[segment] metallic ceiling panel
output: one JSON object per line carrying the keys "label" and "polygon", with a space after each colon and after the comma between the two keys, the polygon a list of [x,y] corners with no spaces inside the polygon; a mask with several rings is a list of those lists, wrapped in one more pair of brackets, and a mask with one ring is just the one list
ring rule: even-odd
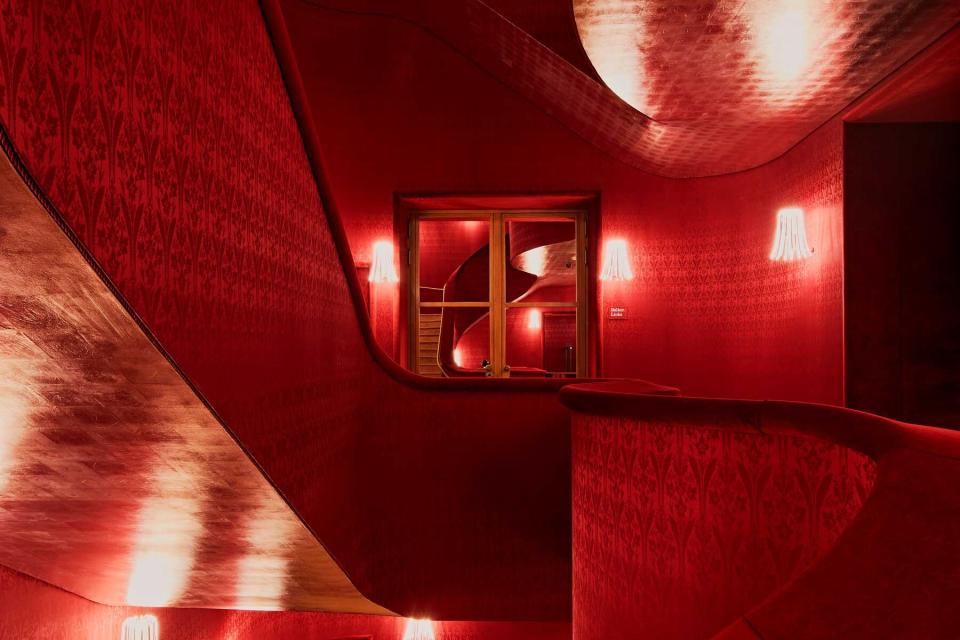
{"label": "metallic ceiling panel", "polygon": [[0,563],[98,602],[117,605],[316,610],[389,614],[363,597],[164,356],[155,347],[19,177],[5,155],[0,161]]}
{"label": "metallic ceiling panel", "polygon": [[[949,0],[572,0],[576,25],[586,53],[603,82],[599,82],[573,50],[556,22],[530,10],[508,9],[504,2],[467,0],[287,0],[308,3],[318,8],[382,18],[388,15],[419,26],[487,70],[593,144],[637,168],[666,177],[693,177],[723,174],[752,168],[778,157],[956,25],[960,19],[960,1]],[[569,11],[553,1],[544,10]],[[496,9],[516,15],[516,23]]]}
{"label": "metallic ceiling panel", "polygon": [[736,0],[681,2],[672,0],[573,0],[575,18],[584,48],[603,81],[623,100],[655,121],[663,130],[656,148],[667,164],[683,174],[717,173],[750,166],[775,158],[844,108],[956,24],[960,16],[960,4],[954,0]]}

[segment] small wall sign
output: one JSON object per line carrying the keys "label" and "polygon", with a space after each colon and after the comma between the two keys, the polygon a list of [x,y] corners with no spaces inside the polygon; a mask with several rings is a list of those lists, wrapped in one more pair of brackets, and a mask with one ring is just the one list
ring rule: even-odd
{"label": "small wall sign", "polygon": [[626,307],[618,306],[610,306],[608,309],[608,319],[626,319],[628,315]]}

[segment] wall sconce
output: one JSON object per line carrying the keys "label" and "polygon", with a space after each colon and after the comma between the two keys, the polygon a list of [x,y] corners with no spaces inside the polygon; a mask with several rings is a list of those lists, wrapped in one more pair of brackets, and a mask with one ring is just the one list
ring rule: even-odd
{"label": "wall sconce", "polygon": [[453,360],[455,365],[459,367],[463,367],[463,357],[461,349],[458,347],[453,350]]}
{"label": "wall sconce", "polygon": [[407,621],[403,636],[403,640],[435,640],[435,635],[432,621],[428,619],[416,619],[410,618]]}
{"label": "wall sconce", "polygon": [[632,280],[634,276],[629,263],[626,239],[610,239],[605,244],[602,271],[601,270],[600,281],[619,281]]}
{"label": "wall sconce", "polygon": [[369,282],[376,283],[394,283],[399,281],[393,258],[394,250],[392,242],[384,240],[374,242],[372,250],[372,260],[368,278]]}
{"label": "wall sconce", "polygon": [[531,330],[538,330],[542,328],[542,313],[537,309],[529,309],[527,317],[527,328]]}
{"label": "wall sconce", "polygon": [[769,258],[776,261],[792,261],[811,257],[813,253],[808,245],[805,227],[804,212],[802,208],[796,207],[787,207],[779,210],[777,216],[777,223],[773,245]]}
{"label": "wall sconce", "polygon": [[154,615],[146,614],[147,615],[132,616],[125,619],[122,624],[121,631],[121,640],[159,640],[158,627],[158,623],[157,619]]}

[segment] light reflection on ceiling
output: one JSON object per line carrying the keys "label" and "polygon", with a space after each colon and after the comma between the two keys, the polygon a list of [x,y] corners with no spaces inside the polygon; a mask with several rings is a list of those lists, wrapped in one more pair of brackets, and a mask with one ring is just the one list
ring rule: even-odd
{"label": "light reflection on ceiling", "polygon": [[23,357],[36,348],[31,344],[21,344],[14,332],[0,323],[0,344],[22,347],[11,349],[13,357],[6,359],[0,359],[0,496],[6,487],[9,474],[15,462],[15,454],[19,443],[28,427],[29,408],[27,399],[21,386],[10,381],[33,381],[35,376],[30,359]]}
{"label": "light reflection on ceiling", "polygon": [[218,421],[132,319],[4,158],[0,158],[0,563],[97,602],[114,605],[317,610],[389,614],[362,596]]}
{"label": "light reflection on ceiling", "polygon": [[576,282],[576,240],[569,240],[533,248],[515,256],[511,261],[512,265],[516,268],[539,277],[532,290],[542,288],[546,286],[573,286]]}
{"label": "light reflection on ceiling", "polygon": [[192,480],[200,475],[200,469],[186,469],[183,474],[165,466],[160,459],[153,463],[158,466],[149,479],[149,496],[141,504],[133,537],[135,548],[125,602],[130,605],[157,607],[168,606],[177,602],[187,587],[186,583],[191,571],[199,537],[203,533],[202,516]]}
{"label": "light reflection on ceiling", "polygon": [[244,540],[251,549],[257,549],[256,553],[245,554],[239,561],[237,573],[236,601],[248,609],[268,610],[274,608],[276,602],[282,601],[287,586],[286,579],[290,572],[290,556],[284,552],[284,541],[296,537],[296,523],[288,518],[282,518],[284,505],[261,495],[259,501],[246,525]]}
{"label": "light reflection on ceiling", "polygon": [[[960,17],[960,2],[945,0],[724,0],[683,4],[672,0],[572,0],[577,33],[602,83],[517,25],[482,0],[284,0],[290,8],[307,3],[316,8],[380,19],[389,15],[417,25],[465,55],[591,143],[637,168],[668,177],[689,177],[721,174],[756,167],[782,154],[956,25]],[[526,15],[525,20],[557,21]],[[551,39],[561,33],[552,27]]]}
{"label": "light reflection on ceiling", "polygon": [[655,145],[642,140],[634,149],[653,163],[661,162],[668,175],[703,175],[745,168],[773,159],[837,113],[956,24],[960,16],[960,3],[948,0],[730,0],[693,4],[661,0],[573,0],[575,19],[585,49],[602,80],[621,99],[656,122],[662,129]]}

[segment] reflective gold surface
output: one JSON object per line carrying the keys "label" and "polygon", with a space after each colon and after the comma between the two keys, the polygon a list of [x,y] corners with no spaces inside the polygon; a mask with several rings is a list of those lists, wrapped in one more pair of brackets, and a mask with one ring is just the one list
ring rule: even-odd
{"label": "reflective gold surface", "polygon": [[[419,26],[463,54],[593,144],[632,166],[666,177],[683,178],[717,175],[750,169],[777,158],[959,23],[960,2],[954,0],[573,0],[550,2],[546,8],[533,0],[404,0],[282,0],[297,50],[304,57],[320,55],[314,42],[338,15],[365,15],[376,21],[390,15]],[[579,42],[565,45],[567,29],[558,28],[570,7]],[[570,53],[581,44],[597,74],[583,72],[581,56]],[[319,103],[325,95],[308,75],[303,79]],[[325,11],[311,23],[306,6]],[[536,3],[536,11],[523,9]]]}
{"label": "reflective gold surface", "polygon": [[803,124],[821,124],[950,28],[960,19],[960,4],[952,0],[726,0],[701,3],[683,3],[672,0],[573,0],[575,20],[585,51],[605,84],[629,105],[664,125],[694,127],[711,140],[727,130],[750,128],[754,135],[744,140],[749,143],[762,136],[783,135]]}
{"label": "reflective gold surface", "polygon": [[389,613],[363,597],[236,443],[136,324],[28,189],[5,157],[0,160],[0,563],[98,602],[112,604]]}

